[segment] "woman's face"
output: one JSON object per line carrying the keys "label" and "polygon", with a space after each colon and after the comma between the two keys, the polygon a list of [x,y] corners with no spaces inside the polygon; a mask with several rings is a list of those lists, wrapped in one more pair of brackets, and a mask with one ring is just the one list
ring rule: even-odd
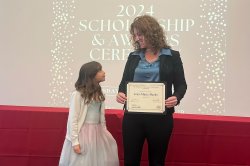
{"label": "woman's face", "polygon": [[105,81],[105,72],[102,70],[100,70],[100,72],[99,70],[95,76],[95,80],[99,83]]}
{"label": "woman's face", "polygon": [[140,48],[147,48],[147,45],[145,40],[144,35],[143,35],[138,31],[136,30],[138,29],[134,29],[134,33],[133,36],[134,34],[133,38],[134,36],[134,41],[138,42],[140,46]]}

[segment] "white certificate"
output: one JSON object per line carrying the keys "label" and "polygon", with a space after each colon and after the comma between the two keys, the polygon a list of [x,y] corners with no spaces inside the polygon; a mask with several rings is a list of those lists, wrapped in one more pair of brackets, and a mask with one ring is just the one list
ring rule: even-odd
{"label": "white certificate", "polygon": [[127,111],[130,112],[135,112],[154,113],[163,113],[165,110],[165,85],[164,83],[144,82],[129,82],[127,85]]}

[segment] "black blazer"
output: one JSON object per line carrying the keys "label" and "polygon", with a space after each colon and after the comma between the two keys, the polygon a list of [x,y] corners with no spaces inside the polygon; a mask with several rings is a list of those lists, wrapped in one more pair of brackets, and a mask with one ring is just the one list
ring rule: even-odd
{"label": "black blazer", "polygon": [[[179,52],[174,50],[171,50],[171,52],[172,56],[160,56],[160,81],[162,82],[166,82],[167,86],[165,94],[166,98],[167,98],[173,95],[177,97],[178,103],[176,104],[179,104],[181,99],[183,98],[186,92],[187,86],[184,73],[183,65],[180,56]],[[135,70],[138,64],[140,59],[140,55],[133,55],[132,56],[133,52],[131,52],[128,57],[123,74],[122,79],[119,86],[118,92],[122,92],[126,94],[126,86],[127,82],[133,81]],[[174,111],[174,107],[172,108],[166,109],[168,113],[173,113]],[[172,87],[174,87],[174,91],[172,93]]]}

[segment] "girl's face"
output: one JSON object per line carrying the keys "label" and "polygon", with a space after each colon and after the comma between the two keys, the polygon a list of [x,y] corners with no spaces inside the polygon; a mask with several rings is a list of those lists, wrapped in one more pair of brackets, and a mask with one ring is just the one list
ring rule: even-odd
{"label": "girl's face", "polygon": [[101,68],[101,70],[97,72],[95,76],[95,80],[99,83],[105,81],[105,73]]}
{"label": "girl's face", "polygon": [[133,38],[134,36],[134,41],[138,42],[140,46],[140,48],[147,48],[147,45],[145,40],[144,35],[143,35],[138,31],[136,30],[138,29],[134,29],[134,34]]}

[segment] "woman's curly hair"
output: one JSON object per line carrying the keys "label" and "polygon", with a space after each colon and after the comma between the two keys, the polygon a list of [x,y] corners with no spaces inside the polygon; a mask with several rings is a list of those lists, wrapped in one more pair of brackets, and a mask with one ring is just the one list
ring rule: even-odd
{"label": "woman's curly hair", "polygon": [[135,50],[141,49],[140,48],[136,42],[134,36],[134,29],[135,29],[144,36],[145,41],[150,45],[155,52],[161,49],[162,48],[169,48],[171,47],[167,44],[165,34],[162,27],[154,17],[147,15],[142,15],[144,16],[140,16],[136,17],[130,27],[130,32],[133,43],[132,44]]}

